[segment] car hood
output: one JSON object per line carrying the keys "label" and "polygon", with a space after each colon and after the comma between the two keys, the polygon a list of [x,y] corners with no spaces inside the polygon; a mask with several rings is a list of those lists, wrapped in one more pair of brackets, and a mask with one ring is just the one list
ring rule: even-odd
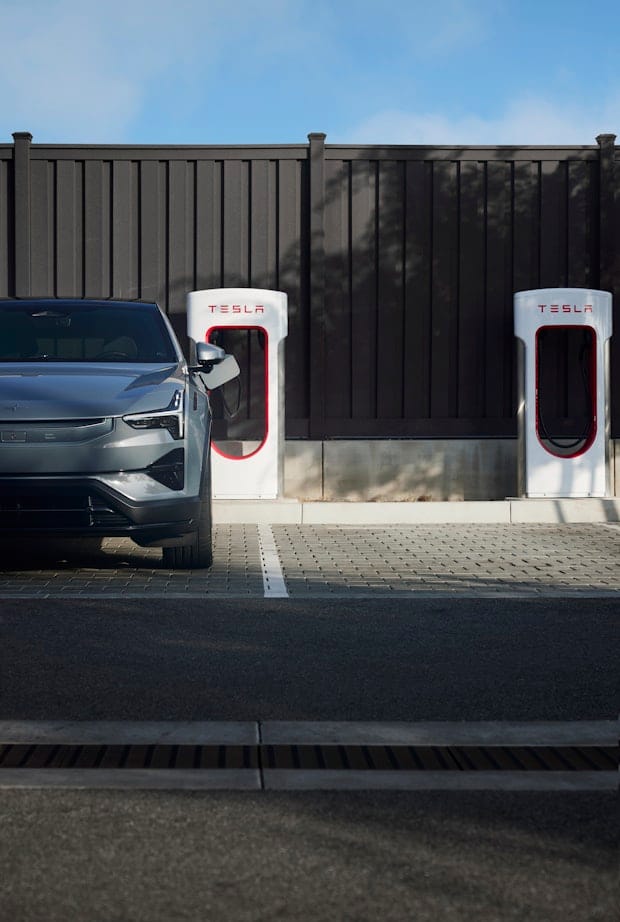
{"label": "car hood", "polygon": [[185,378],[181,365],[115,365],[58,363],[49,365],[20,363],[0,367],[0,420],[16,420],[81,419],[120,416],[127,413],[159,410],[168,407],[177,388],[184,386]]}

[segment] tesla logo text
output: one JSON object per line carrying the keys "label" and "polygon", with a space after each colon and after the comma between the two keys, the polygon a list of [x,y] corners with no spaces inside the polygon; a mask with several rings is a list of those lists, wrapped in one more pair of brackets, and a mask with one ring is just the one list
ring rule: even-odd
{"label": "tesla logo text", "polygon": [[240,314],[264,314],[264,305],[208,305],[208,308],[211,313],[230,313],[239,315]]}
{"label": "tesla logo text", "polygon": [[565,314],[572,313],[593,313],[593,308],[591,304],[586,304],[581,307],[569,304],[539,304],[538,307],[541,313],[561,313]]}

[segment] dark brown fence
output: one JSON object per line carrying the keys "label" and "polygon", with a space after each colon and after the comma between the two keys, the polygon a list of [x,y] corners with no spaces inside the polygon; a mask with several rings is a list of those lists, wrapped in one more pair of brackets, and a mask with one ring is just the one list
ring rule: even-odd
{"label": "dark brown fence", "polygon": [[[160,301],[182,336],[187,290],[232,285],[278,288],[289,295],[286,396],[288,437],[498,437],[515,435],[516,370],[511,298],[515,290],[552,286],[591,286],[615,293],[615,327],[620,337],[620,171],[614,135],[600,135],[596,145],[574,148],[508,148],[344,147],[326,144],[323,134],[309,135],[309,145],[223,148],[81,147],[32,145],[29,134],[16,134],[14,145],[0,146],[0,295],[57,295],[139,297]],[[612,348],[612,402],[614,434],[620,438],[620,346]]]}

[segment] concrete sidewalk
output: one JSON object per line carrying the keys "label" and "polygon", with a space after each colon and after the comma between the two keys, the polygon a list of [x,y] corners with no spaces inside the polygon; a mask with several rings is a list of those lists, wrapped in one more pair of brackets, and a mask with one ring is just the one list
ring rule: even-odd
{"label": "concrete sidewalk", "polygon": [[213,500],[213,515],[215,524],[302,524],[335,525],[530,524],[575,524],[620,523],[620,498],[562,499],[508,499],[501,501],[427,502],[302,502],[292,499],[275,500]]}

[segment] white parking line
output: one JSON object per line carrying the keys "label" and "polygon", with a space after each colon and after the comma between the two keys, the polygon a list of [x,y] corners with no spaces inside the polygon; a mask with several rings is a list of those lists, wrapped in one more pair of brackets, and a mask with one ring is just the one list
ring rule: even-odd
{"label": "white parking line", "polygon": [[288,598],[289,594],[286,585],[279,556],[271,526],[267,524],[259,524],[257,527],[258,531],[259,545],[263,578],[264,598]]}

